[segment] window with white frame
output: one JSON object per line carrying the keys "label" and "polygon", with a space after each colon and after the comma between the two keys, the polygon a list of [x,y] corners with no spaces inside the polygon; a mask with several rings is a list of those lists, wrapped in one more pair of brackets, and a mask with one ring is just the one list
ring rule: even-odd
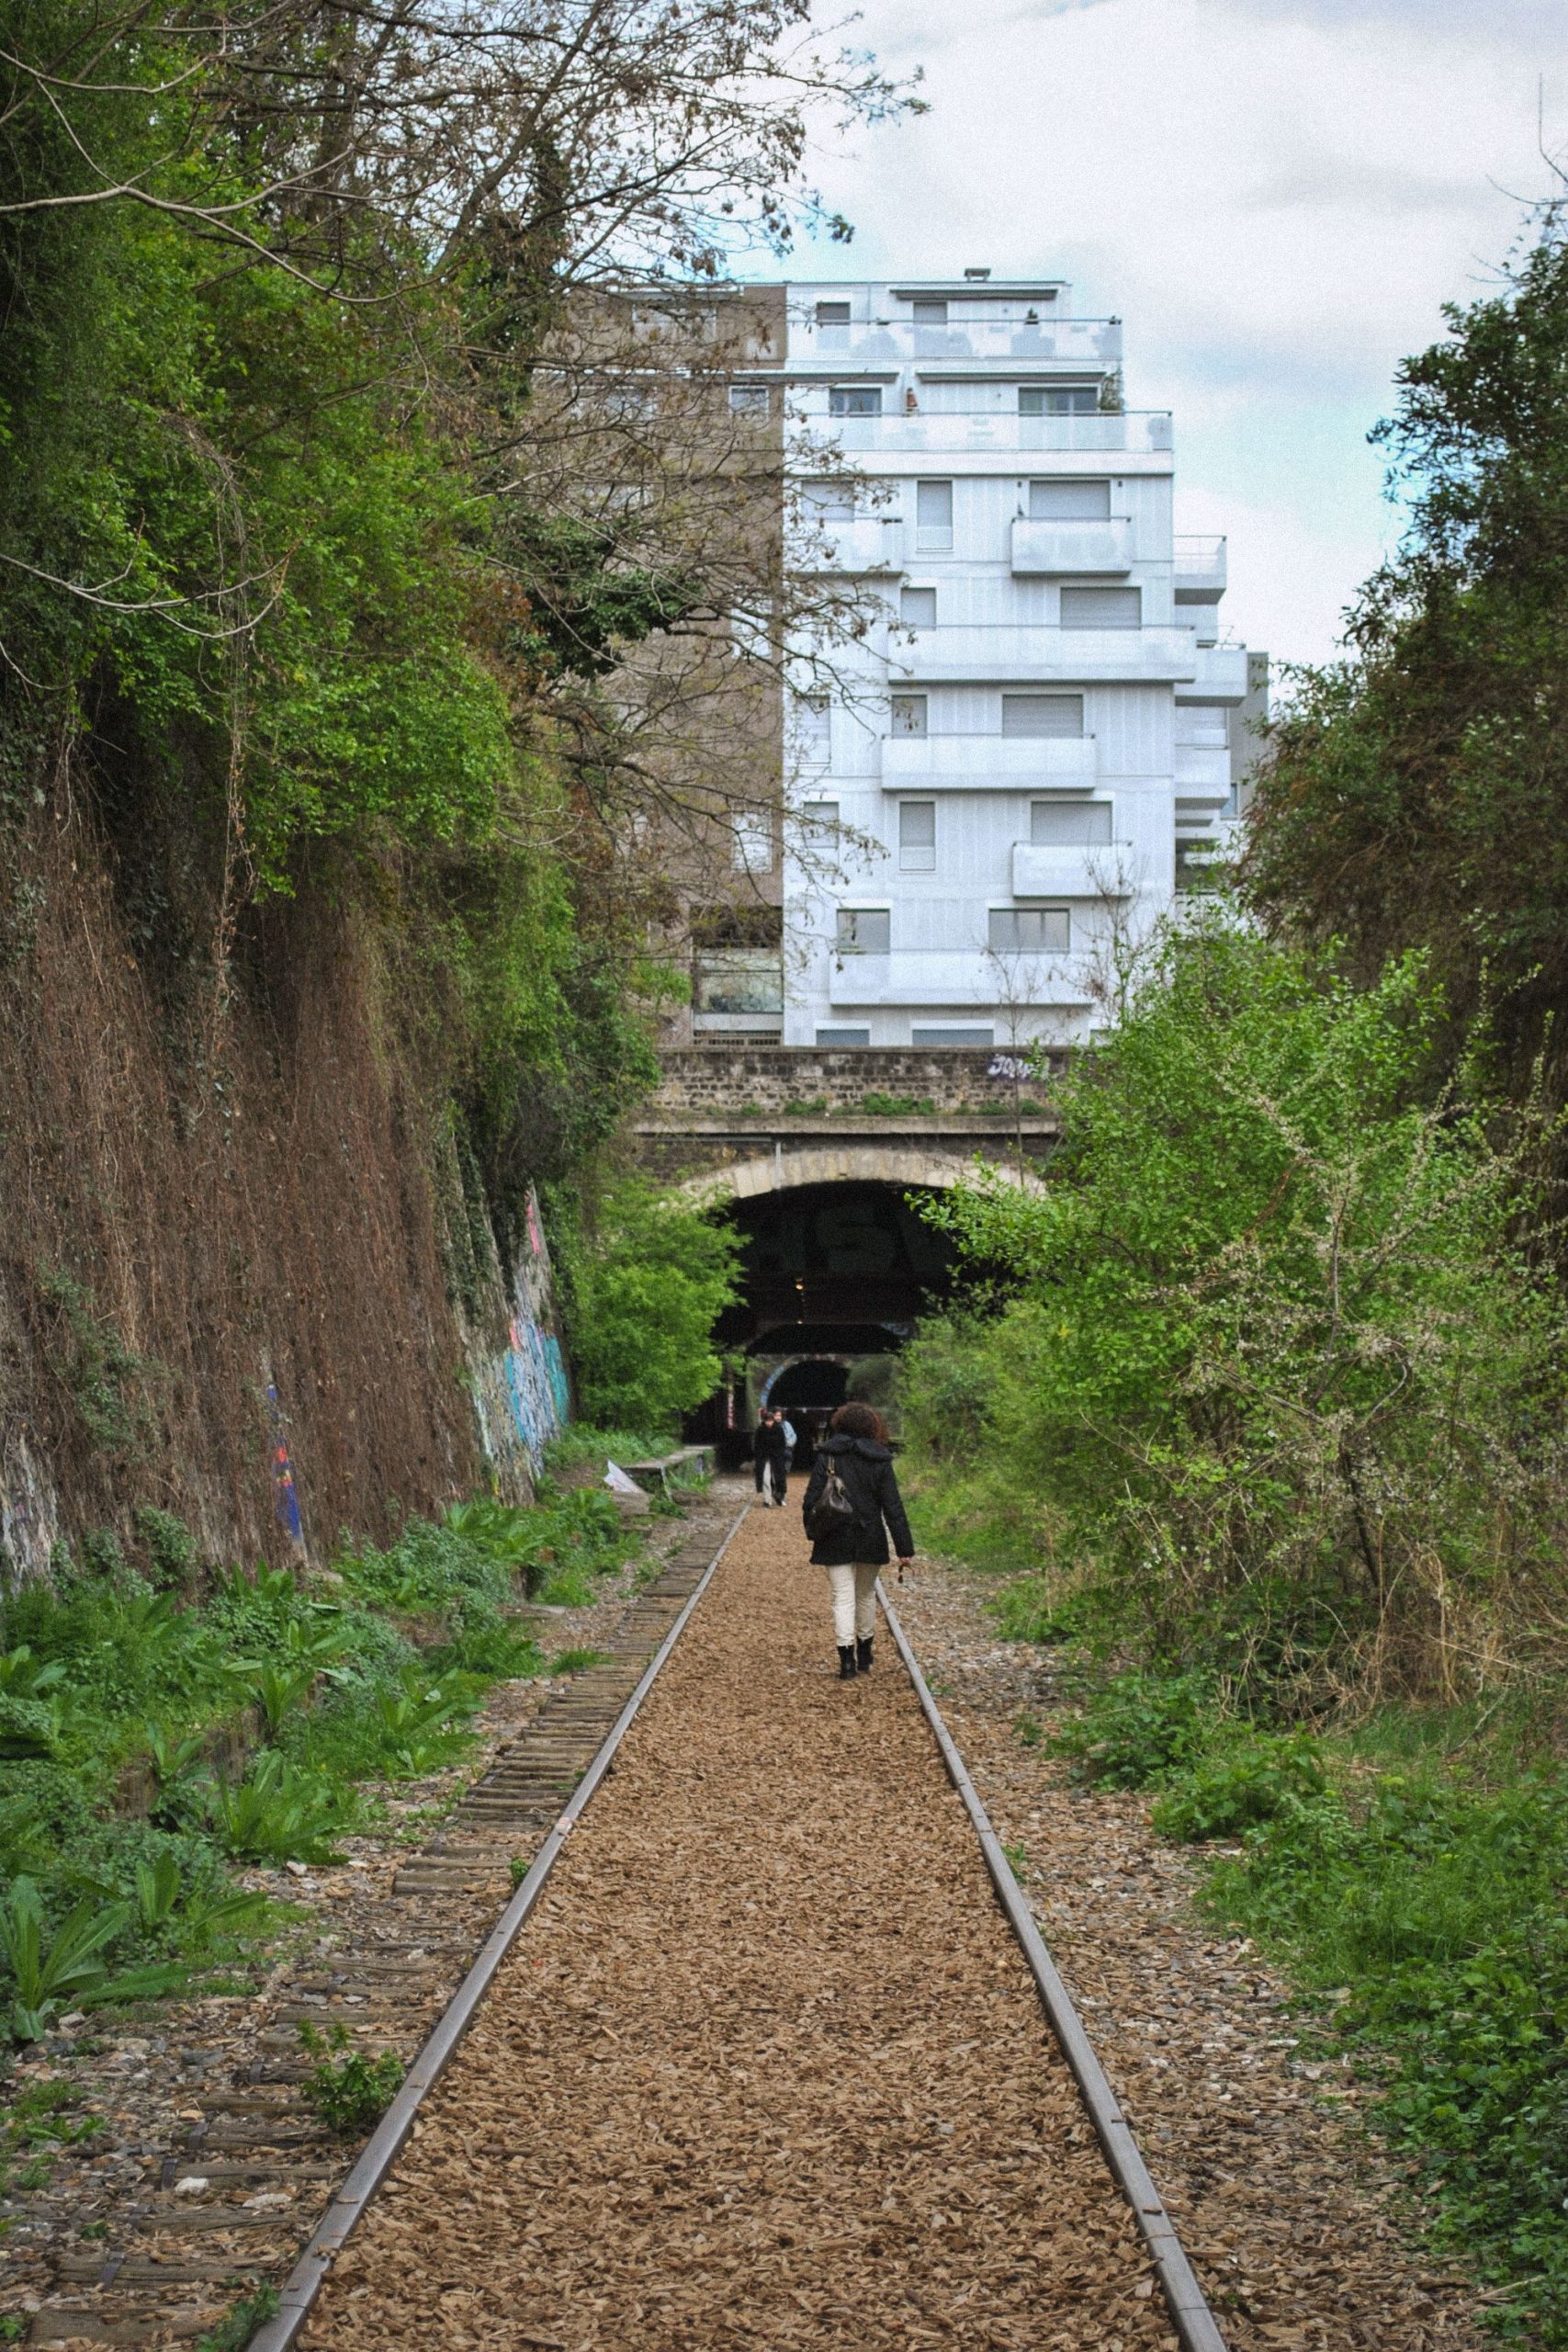
{"label": "window with white frame", "polygon": [[1108,798],[1089,801],[1035,800],[1031,805],[1031,844],[1039,848],[1085,848],[1109,845],[1113,838],[1113,804]]}
{"label": "window with white frame", "polygon": [[838,1024],[818,1024],[815,1032],[815,1043],[820,1046],[870,1047],[871,1040],[870,1027]]}
{"label": "window with white frame", "polygon": [[837,910],[836,944],[838,956],[887,956],[890,951],[890,910],[886,908],[841,907]]}
{"label": "window with white frame", "polygon": [[900,619],[905,628],[913,629],[932,628],[937,624],[937,592],[934,587],[905,587],[900,590]]}
{"label": "window with white frame", "polygon": [[897,738],[923,739],[928,735],[928,697],[922,694],[895,694],[890,698],[890,733]]}
{"label": "window with white frame", "polygon": [[829,415],[839,417],[879,417],[882,413],[882,389],[878,386],[837,386],[829,388]]}
{"label": "window with white frame", "polygon": [[773,831],[771,820],[761,812],[737,817],[732,829],[732,865],[737,872],[759,874],[770,872],[773,864]]}
{"label": "window with white frame", "polygon": [[791,707],[792,734],[796,758],[807,766],[827,765],[830,758],[831,730],[829,699],[826,694],[810,694],[794,696]]}
{"label": "window with white frame", "polygon": [[995,955],[1057,955],[1069,951],[1071,941],[1070,910],[1066,908],[1009,908],[989,909],[987,922],[987,947]]}
{"label": "window with white frame", "polygon": [[1019,413],[1021,417],[1095,413],[1099,407],[1098,387],[1041,387],[1021,386],[1018,392]]}
{"label": "window with white frame", "polygon": [[946,298],[913,298],[911,304],[912,322],[918,327],[944,328],[948,322],[948,303]]}
{"label": "window with white frame", "polygon": [[822,798],[806,802],[802,811],[805,827],[815,847],[831,846],[836,841],[840,827],[840,803],[836,799]]}
{"label": "window with white frame", "polygon": [[898,863],[901,872],[934,872],[936,865],[936,806],[933,800],[906,800],[899,802],[898,818]]}
{"label": "window with white frame", "polygon": [[854,485],[848,481],[815,480],[801,483],[799,492],[802,508],[807,520],[830,521],[836,522],[853,519],[858,512]]}
{"label": "window with white frame", "polygon": [[816,303],[815,321],[818,346],[824,350],[846,350],[849,345],[851,320],[851,303],[843,300],[824,300]]}
{"label": "window with white frame", "polygon": [[1031,521],[1108,519],[1111,514],[1111,484],[1109,479],[1066,478],[1032,480],[1028,483],[1028,514]]}
{"label": "window with white frame", "polygon": [[1001,730],[1003,737],[1045,739],[1081,738],[1084,732],[1084,698],[1081,694],[1004,694],[1001,698]]}
{"label": "window with white frame", "polygon": [[917,483],[916,503],[916,549],[931,551],[950,550],[953,544],[953,486],[952,481],[921,481]]}
{"label": "window with white frame", "polygon": [[1142,627],[1141,591],[1138,587],[1089,587],[1064,586],[1060,592],[1060,626],[1066,629],[1138,629]]}
{"label": "window with white frame", "polygon": [[911,1029],[911,1044],[918,1047],[966,1046],[990,1047],[995,1041],[992,1025],[936,1025],[914,1024]]}
{"label": "window with white frame", "polygon": [[733,413],[767,418],[771,412],[771,389],[765,385],[738,383],[730,386],[728,391],[728,405]]}

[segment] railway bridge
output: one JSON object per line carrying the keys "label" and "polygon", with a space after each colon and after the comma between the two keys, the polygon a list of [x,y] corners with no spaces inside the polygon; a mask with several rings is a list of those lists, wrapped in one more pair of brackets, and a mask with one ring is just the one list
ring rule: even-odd
{"label": "railway bridge", "polygon": [[1032,1187],[1058,1131],[1044,1080],[1032,1078],[1019,1058],[989,1049],[806,1048],[735,1044],[673,1050],[663,1056],[663,1082],[633,1127],[637,1155],[650,1173],[695,1198],[721,1204],[741,1237],[745,1290],[716,1337],[747,1369],[693,1424],[691,1435],[739,1444],[761,1401],[779,1402],[802,1414],[833,1406],[850,1391],[875,1398],[884,1393],[893,1358],[924,1312],[945,1300],[954,1268],[949,1240],[919,1215],[919,1196],[950,1187],[984,1159],[1007,1182]]}

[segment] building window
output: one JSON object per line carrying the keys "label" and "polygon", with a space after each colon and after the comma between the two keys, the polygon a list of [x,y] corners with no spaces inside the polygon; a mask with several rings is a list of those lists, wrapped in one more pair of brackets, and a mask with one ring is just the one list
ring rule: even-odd
{"label": "building window", "polygon": [[796,755],[806,764],[827,765],[830,753],[830,716],[829,697],[825,695],[808,695],[795,697],[792,706],[792,730]]}
{"label": "building window", "polygon": [[949,481],[922,481],[917,483],[916,510],[916,543],[918,548],[933,551],[950,549],[953,543],[953,483]]}
{"label": "building window", "polygon": [[735,820],[732,834],[732,866],[738,873],[759,874],[771,872],[773,863],[773,842],[772,823],[765,816],[749,815]]}
{"label": "building window", "polygon": [[854,484],[845,481],[806,481],[800,485],[801,506],[808,519],[837,522],[855,519],[858,511]]}
{"label": "building window", "polygon": [[914,1025],[911,1030],[912,1046],[928,1047],[952,1046],[991,1047],[994,1043],[994,1030],[990,1025],[939,1026]]}
{"label": "building window", "polygon": [[890,699],[890,732],[894,737],[925,739],[928,733],[928,699],[925,695],[893,695]]}
{"label": "building window", "polygon": [[882,414],[882,391],[880,387],[835,387],[829,388],[829,403],[830,415],[838,417],[876,417]]}
{"label": "building window", "polygon": [[749,384],[732,384],[728,390],[728,403],[731,413],[766,418],[771,413],[771,390],[767,386]]}
{"label": "building window", "polygon": [[1008,738],[1081,738],[1084,732],[1084,696],[1080,694],[1003,694],[1001,700],[1001,733]]}
{"label": "building window", "polygon": [[1028,486],[1028,515],[1031,520],[1108,519],[1111,514],[1111,484],[1109,480],[1032,480]]}
{"label": "building window", "polygon": [[886,909],[841,908],[837,910],[837,951],[840,956],[887,956],[890,951],[890,910]]}
{"label": "building window", "polygon": [[823,300],[816,303],[816,321],[818,327],[848,326],[851,322],[851,303],[845,300]]}
{"label": "building window", "polygon": [[933,872],[936,866],[936,806],[933,800],[904,800],[899,803],[898,822],[898,862],[900,870],[908,872]]}
{"label": "building window", "polygon": [[871,1043],[871,1035],[869,1027],[840,1025],[818,1025],[815,1032],[815,1041],[818,1046],[832,1046],[854,1047],[868,1047]]}
{"label": "building window", "polygon": [[1136,587],[1064,587],[1060,592],[1060,624],[1063,628],[1137,630],[1142,626],[1141,590]]}
{"label": "building window", "polygon": [[1081,802],[1034,800],[1031,807],[1031,843],[1035,847],[1080,848],[1110,845],[1112,840],[1113,803],[1103,800]]}
{"label": "building window", "polygon": [[937,591],[931,587],[906,587],[900,591],[900,618],[904,627],[914,629],[935,628],[937,621]]}
{"label": "building window", "polygon": [[810,835],[830,842],[837,838],[840,822],[840,803],[836,799],[820,799],[806,803],[803,811],[805,824]]}
{"label": "building window", "polygon": [[1099,392],[1096,387],[1038,387],[1020,386],[1019,390],[1019,414],[1022,417],[1096,413],[1099,407]]}
{"label": "building window", "polygon": [[913,323],[918,327],[944,328],[948,322],[948,303],[946,298],[914,298],[911,304]]}
{"label": "building window", "polygon": [[1055,955],[1067,952],[1070,946],[1070,913],[1067,908],[995,908],[988,910],[988,949],[996,955]]}

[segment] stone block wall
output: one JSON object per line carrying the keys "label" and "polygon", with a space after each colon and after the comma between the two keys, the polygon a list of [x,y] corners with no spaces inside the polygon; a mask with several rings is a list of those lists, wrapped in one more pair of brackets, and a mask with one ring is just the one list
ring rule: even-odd
{"label": "stone block wall", "polygon": [[[661,1054],[664,1080],[646,1109],[657,1116],[722,1114],[746,1109],[773,1115],[790,1105],[822,1104],[829,1114],[858,1111],[871,1093],[929,1102],[936,1113],[984,1112],[1010,1098],[1012,1072],[1004,1048],[796,1047],[737,1042],[716,1046],[668,1049]],[[1025,1080],[1025,1091],[1037,1100],[1043,1100],[1046,1080]],[[1066,1056],[1052,1056],[1052,1069],[1064,1064]]]}

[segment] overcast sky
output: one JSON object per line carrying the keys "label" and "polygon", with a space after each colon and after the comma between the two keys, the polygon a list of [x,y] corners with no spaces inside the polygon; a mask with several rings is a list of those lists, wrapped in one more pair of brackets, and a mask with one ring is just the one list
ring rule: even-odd
{"label": "overcast sky", "polygon": [[1516,238],[1523,200],[1544,193],[1549,175],[1537,150],[1538,95],[1543,91],[1547,145],[1568,149],[1568,6],[1549,0],[867,0],[854,33],[896,74],[922,66],[930,115],[826,149],[816,161],[822,194],[856,224],[850,248],[804,247],[792,269],[837,276],[948,275],[973,265],[1071,278],[1078,311],[1125,320],[1128,405],[1176,410],[1177,528],[1229,535],[1231,591],[1223,609],[1235,631],[1282,659],[1320,660],[1333,652],[1342,607],[1377,560],[1394,519],[1382,494],[1382,459],[1365,436],[1387,406],[1397,360],[1437,337],[1441,301],[1483,293]]}

